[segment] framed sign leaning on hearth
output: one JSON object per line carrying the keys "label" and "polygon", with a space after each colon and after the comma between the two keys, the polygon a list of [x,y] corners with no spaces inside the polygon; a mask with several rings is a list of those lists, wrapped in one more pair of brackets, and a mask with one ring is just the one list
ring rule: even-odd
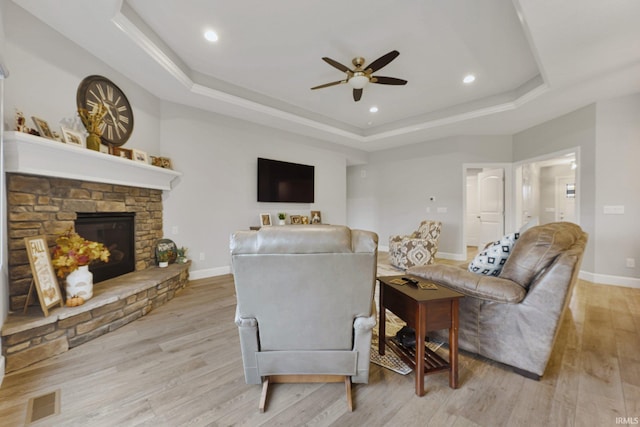
{"label": "framed sign leaning on hearth", "polygon": [[29,303],[33,290],[35,285],[41,307],[45,315],[48,316],[48,309],[57,304],[63,305],[61,294],[52,264],[48,246],[46,236],[37,236],[33,237],[26,237],[24,238],[33,278],[25,304],[25,312]]}

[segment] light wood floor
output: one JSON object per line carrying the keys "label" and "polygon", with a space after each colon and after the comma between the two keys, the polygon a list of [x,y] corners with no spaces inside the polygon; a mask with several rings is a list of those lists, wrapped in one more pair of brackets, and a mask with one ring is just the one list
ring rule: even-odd
{"label": "light wood floor", "polygon": [[0,426],[24,426],[28,399],[60,389],[61,413],[33,425],[50,426],[224,426],[228,425],[393,426],[616,426],[616,417],[640,417],[640,290],[580,282],[576,288],[545,376],[539,382],[522,377],[494,363],[465,354],[460,355],[460,389],[450,390],[446,372],[426,377],[427,394],[421,398],[414,395],[414,373],[403,376],[372,364],[369,385],[353,385],[355,412],[347,412],[343,384],[275,384],[270,394],[267,412],[258,413],[261,386],[244,384],[237,329],[234,323],[235,299],[231,275],[195,281],[176,298],[143,318],[57,357],[6,376],[0,391]]}

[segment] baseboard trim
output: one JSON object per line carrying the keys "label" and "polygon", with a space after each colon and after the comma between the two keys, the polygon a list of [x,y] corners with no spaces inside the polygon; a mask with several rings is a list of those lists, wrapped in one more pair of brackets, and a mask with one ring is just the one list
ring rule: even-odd
{"label": "baseboard trim", "polygon": [[610,275],[600,274],[583,271],[580,271],[579,278],[584,280],[598,284],[614,286],[618,286],[632,288],[640,289],[640,279],[631,277]]}
{"label": "baseboard trim", "polygon": [[212,277],[230,274],[231,270],[230,266],[223,266],[225,267],[220,267],[208,269],[197,270],[189,272],[189,279],[194,280]]}
{"label": "baseboard trim", "polygon": [[436,259],[439,258],[450,260],[459,261],[466,261],[467,259],[467,255],[465,254],[446,253],[444,252],[437,252],[436,255]]}

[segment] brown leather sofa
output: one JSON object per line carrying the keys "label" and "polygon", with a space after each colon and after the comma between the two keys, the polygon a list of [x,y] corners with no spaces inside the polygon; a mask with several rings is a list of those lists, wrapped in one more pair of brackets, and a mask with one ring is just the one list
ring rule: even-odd
{"label": "brown leather sofa", "polygon": [[[566,222],[559,222],[533,227],[524,232],[516,242],[499,276],[487,276],[467,271],[467,265],[433,265],[410,268],[407,272],[461,292],[467,296],[460,301],[459,348],[514,367],[521,374],[528,377],[538,379],[544,374],[558,331],[562,316],[570,300],[573,287],[577,281],[579,271],[588,236],[578,225]],[[438,331],[430,335],[445,342],[448,338],[448,334]]]}

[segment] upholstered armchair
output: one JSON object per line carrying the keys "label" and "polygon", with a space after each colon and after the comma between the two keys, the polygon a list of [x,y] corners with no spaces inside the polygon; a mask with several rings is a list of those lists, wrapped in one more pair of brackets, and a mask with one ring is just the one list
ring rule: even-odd
{"label": "upholstered armchair", "polygon": [[258,231],[243,231],[235,233],[231,238],[230,246],[237,302],[235,319],[239,332],[245,379],[248,384],[264,384],[259,409],[264,411],[269,383],[278,382],[345,382],[348,407],[352,410],[351,383],[368,383],[372,330],[376,322],[373,299],[377,262],[377,234],[368,231],[352,230],[344,226],[318,225],[292,225],[286,226],[263,227]]}
{"label": "upholstered armchair", "polygon": [[389,237],[389,255],[390,263],[396,267],[404,270],[416,266],[432,264],[435,260],[435,255],[438,249],[438,242],[441,230],[441,222],[437,221],[422,221],[418,229],[410,235],[397,235]]}
{"label": "upholstered armchair", "polygon": [[[544,373],[551,354],[563,314],[570,300],[573,287],[576,283],[588,236],[578,225],[566,222],[557,222],[533,227],[522,233],[515,242],[498,276],[480,274],[468,271],[467,265],[446,265],[442,264],[410,268],[408,272],[465,294],[459,305],[459,348],[513,367],[515,371],[529,378],[539,379]],[[444,341],[448,340],[448,334],[443,331],[436,331],[428,336]]]}

